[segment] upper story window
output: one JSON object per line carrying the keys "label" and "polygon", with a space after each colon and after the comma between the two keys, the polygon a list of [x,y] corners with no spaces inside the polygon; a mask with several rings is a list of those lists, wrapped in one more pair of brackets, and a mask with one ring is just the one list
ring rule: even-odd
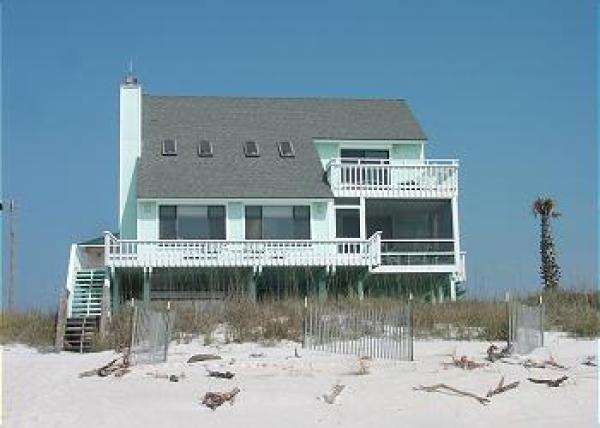
{"label": "upper story window", "polygon": [[226,235],[225,218],[225,206],[219,205],[161,205],[159,208],[159,239],[225,239]]}
{"label": "upper story window", "polygon": [[244,152],[246,157],[259,157],[259,148],[258,144],[254,141],[246,141],[244,144]]}
{"label": "upper story window", "polygon": [[257,206],[247,205],[245,208],[245,235],[246,239],[311,239],[310,222],[310,206]]}
{"label": "upper story window", "polygon": [[281,157],[295,157],[295,154],[293,146],[291,142],[289,141],[283,141],[277,143],[279,152]]}
{"label": "upper story window", "polygon": [[207,140],[201,140],[198,145],[198,155],[201,157],[212,157],[213,155],[213,148],[211,142]]}
{"label": "upper story window", "polygon": [[173,156],[177,155],[177,144],[175,139],[166,139],[162,140],[162,155],[165,156]]}

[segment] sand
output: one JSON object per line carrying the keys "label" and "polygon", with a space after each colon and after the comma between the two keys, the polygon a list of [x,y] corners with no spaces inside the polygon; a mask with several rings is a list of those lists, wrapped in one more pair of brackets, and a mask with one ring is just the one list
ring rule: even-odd
{"label": "sand", "polygon": [[[101,366],[115,357],[113,352],[88,354],[58,353],[43,353],[22,345],[7,345],[3,350],[4,413],[2,426],[24,428],[49,427],[237,427],[285,428],[319,426],[326,427],[487,427],[592,427],[598,424],[597,368],[580,365],[588,356],[597,354],[596,340],[574,340],[561,333],[548,333],[545,346],[527,356],[539,361],[552,357],[568,369],[531,369],[499,362],[474,370],[444,367],[441,363],[451,361],[449,354],[464,355],[481,362],[490,343],[473,341],[416,340],[414,362],[368,361],[368,374],[358,375],[357,357],[303,350],[296,342],[282,342],[270,347],[254,343],[202,345],[201,339],[188,344],[171,344],[168,363],[133,367],[131,372],[121,378],[77,377],[80,372]],[[502,375],[507,382],[522,381],[518,388],[492,398],[491,404],[484,406],[471,398],[445,393],[414,391],[413,386],[443,383],[481,395],[497,385]],[[225,404],[213,411],[200,404],[207,391],[228,391],[238,386],[241,390],[232,404]],[[556,378],[568,374],[569,380],[558,389],[527,382],[526,377]],[[195,353],[218,353],[223,360],[187,365],[186,360]],[[346,385],[334,404],[327,404],[322,397],[336,384]],[[231,380],[207,377],[207,369],[232,371],[237,375]],[[180,382],[171,382],[159,376],[184,373]],[[296,347],[301,358],[293,357]],[[265,355],[258,358],[249,356],[256,353]]]}

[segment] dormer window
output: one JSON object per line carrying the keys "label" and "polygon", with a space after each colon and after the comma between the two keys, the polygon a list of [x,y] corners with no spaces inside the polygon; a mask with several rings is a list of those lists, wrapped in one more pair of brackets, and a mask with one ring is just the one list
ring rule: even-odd
{"label": "dormer window", "polygon": [[291,142],[289,141],[283,141],[277,143],[280,156],[284,158],[288,158],[295,157],[295,154],[293,146]]}
{"label": "dormer window", "polygon": [[258,144],[254,141],[246,141],[244,144],[244,152],[246,157],[259,157],[259,148]]}
{"label": "dormer window", "polygon": [[176,140],[174,139],[165,139],[163,140],[162,141],[162,155],[165,156],[173,156],[177,155],[177,147]]}
{"label": "dormer window", "polygon": [[201,140],[198,145],[198,155],[201,157],[212,157],[213,155],[213,148],[211,142],[207,140]]}

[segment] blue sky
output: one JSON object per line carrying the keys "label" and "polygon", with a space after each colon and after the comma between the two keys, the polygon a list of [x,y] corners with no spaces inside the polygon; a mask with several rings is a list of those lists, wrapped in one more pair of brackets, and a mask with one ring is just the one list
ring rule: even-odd
{"label": "blue sky", "polygon": [[22,307],[47,307],[54,305],[65,280],[69,243],[97,235],[102,230],[116,228],[117,216],[118,86],[131,60],[146,92],[155,94],[374,97],[406,98],[429,137],[428,157],[461,159],[461,231],[468,258],[469,291],[475,295],[499,293],[506,289],[530,291],[538,287],[538,225],[530,210],[531,201],[540,193],[555,197],[563,214],[554,227],[565,285],[591,285],[596,277],[596,229],[595,2],[591,0],[427,1],[316,1],[312,2],[104,1],[100,2],[5,0],[2,30],[3,141],[2,172],[4,196],[17,199],[17,304]]}

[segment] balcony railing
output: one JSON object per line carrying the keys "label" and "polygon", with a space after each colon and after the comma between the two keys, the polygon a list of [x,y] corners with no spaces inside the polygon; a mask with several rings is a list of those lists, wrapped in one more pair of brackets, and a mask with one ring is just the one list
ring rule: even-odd
{"label": "balcony railing", "polygon": [[450,239],[392,239],[381,241],[382,249],[382,265],[392,265],[405,266],[412,265],[455,266],[457,265],[456,255],[454,249],[454,240]]}
{"label": "balcony railing", "polygon": [[106,231],[105,236],[105,264],[110,267],[251,267],[260,268],[266,266],[365,266],[371,269],[381,264],[381,244],[379,231],[367,240],[348,239],[327,241],[307,240],[245,240],[241,241],[225,240],[158,240],[154,241],[132,240],[119,240]]}
{"label": "balcony railing", "polygon": [[343,158],[330,161],[326,170],[327,178],[335,197],[354,197],[358,196],[371,197],[417,198],[449,198],[455,196],[458,191],[458,160],[415,160],[405,161],[381,159],[353,159]]}

